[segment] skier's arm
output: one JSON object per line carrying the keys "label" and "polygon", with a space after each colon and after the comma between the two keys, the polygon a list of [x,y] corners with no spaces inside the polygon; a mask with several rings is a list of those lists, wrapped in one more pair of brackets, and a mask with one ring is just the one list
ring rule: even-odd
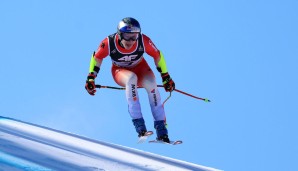
{"label": "skier's arm", "polygon": [[166,73],[168,72],[165,59],[164,58],[163,53],[160,51],[159,50],[160,56],[159,58],[155,58],[155,63],[159,72],[162,74]]}
{"label": "skier's arm", "polygon": [[93,73],[92,72],[96,75],[97,75],[100,69],[100,67],[102,63],[103,59],[109,55],[108,40],[108,38],[105,38],[100,44],[97,50],[97,52],[94,52],[92,57],[91,58],[89,70],[89,73]]}
{"label": "skier's arm", "polygon": [[97,75],[100,69],[101,64],[103,60],[104,59],[95,59],[95,52],[94,52],[91,58],[90,63],[89,69],[89,73],[95,73],[93,74]]}
{"label": "skier's arm", "polygon": [[155,66],[156,64],[157,69],[161,74],[162,79],[164,87],[167,92],[170,91],[170,92],[174,90],[175,88],[175,84],[168,72],[165,59],[163,53],[155,47],[154,43],[150,40],[150,38],[143,34],[143,39],[145,50],[146,53],[154,58]]}
{"label": "skier's arm", "polygon": [[155,63],[157,63],[157,69],[161,74],[163,85],[166,91],[169,92],[173,91],[175,88],[175,84],[171,77],[170,76],[168,72],[165,60],[163,55],[161,51],[160,50],[160,55],[159,59],[157,58]]}
{"label": "skier's arm", "polygon": [[168,72],[167,69],[166,63],[164,57],[164,56],[160,50],[159,51],[149,37],[143,34],[142,33],[143,39],[145,50],[145,52],[149,55],[154,58],[154,61],[157,68],[159,72],[164,73]]}
{"label": "skier's arm", "polygon": [[102,64],[103,58],[107,57],[109,53],[108,47],[105,45],[108,45],[108,37],[101,42],[101,43],[97,51],[98,52],[94,52],[91,58],[89,68],[89,73],[87,77],[85,88],[90,95],[95,95],[96,90],[95,83],[95,79],[97,76],[97,75],[99,72],[101,64]]}

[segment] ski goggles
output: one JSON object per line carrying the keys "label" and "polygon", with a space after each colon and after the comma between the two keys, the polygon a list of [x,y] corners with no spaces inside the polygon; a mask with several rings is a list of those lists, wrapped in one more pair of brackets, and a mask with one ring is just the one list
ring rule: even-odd
{"label": "ski goggles", "polygon": [[139,33],[122,33],[121,36],[121,38],[127,41],[136,41],[138,39]]}

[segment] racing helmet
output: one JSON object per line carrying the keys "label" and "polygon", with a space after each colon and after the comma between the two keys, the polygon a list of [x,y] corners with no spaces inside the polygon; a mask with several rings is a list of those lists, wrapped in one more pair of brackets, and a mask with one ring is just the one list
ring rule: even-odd
{"label": "racing helmet", "polygon": [[125,33],[139,33],[141,32],[141,28],[139,22],[135,19],[131,17],[125,17],[127,18],[123,18],[119,23],[117,28],[117,32],[120,37],[121,40],[122,35],[120,34]]}

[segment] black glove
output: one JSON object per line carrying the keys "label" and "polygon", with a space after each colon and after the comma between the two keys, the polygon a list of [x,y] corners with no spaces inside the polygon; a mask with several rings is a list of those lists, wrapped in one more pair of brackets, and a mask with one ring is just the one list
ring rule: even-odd
{"label": "black glove", "polygon": [[161,74],[163,85],[165,89],[166,92],[172,92],[175,88],[175,84],[174,82],[168,73],[169,72]]}
{"label": "black glove", "polygon": [[85,88],[90,95],[94,96],[96,91],[95,81],[96,75],[92,72],[88,74],[87,80],[85,86]]}

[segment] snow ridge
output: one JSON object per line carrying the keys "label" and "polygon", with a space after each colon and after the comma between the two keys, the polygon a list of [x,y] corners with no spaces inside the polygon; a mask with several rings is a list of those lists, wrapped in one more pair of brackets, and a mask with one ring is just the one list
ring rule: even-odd
{"label": "snow ridge", "polygon": [[142,170],[155,171],[153,170],[165,171],[169,170],[173,171],[177,170],[216,171],[219,170],[203,166],[154,154],[122,146],[101,141],[93,140],[88,138],[33,124],[20,121],[13,119],[0,116],[0,170],[21,170],[48,171],[52,170],[63,171],[81,171],[127,170],[131,171]]}

